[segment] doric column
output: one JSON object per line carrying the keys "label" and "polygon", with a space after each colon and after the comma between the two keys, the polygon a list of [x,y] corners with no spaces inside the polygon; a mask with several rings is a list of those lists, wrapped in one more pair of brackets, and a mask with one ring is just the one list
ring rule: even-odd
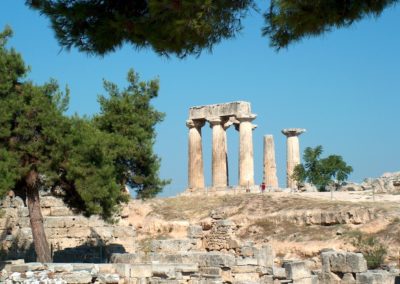
{"label": "doric column", "polygon": [[287,138],[287,187],[290,188],[294,188],[298,187],[296,181],[292,179],[292,175],[295,167],[296,165],[300,164],[300,154],[299,141],[298,136],[305,132],[306,130],[305,129],[297,128],[292,128],[288,129],[283,129],[282,132]]}
{"label": "doric column", "polygon": [[255,118],[255,116],[239,118],[236,119],[239,121],[238,129],[240,138],[239,141],[239,186],[250,186],[254,185],[254,169],[253,146],[252,131],[256,126],[251,123]]}
{"label": "doric column", "polygon": [[224,121],[219,117],[215,117],[208,120],[212,129],[212,187],[227,187],[228,185],[227,155],[227,149],[226,132],[224,126]]}
{"label": "doric column", "polygon": [[188,152],[188,188],[205,188],[204,179],[203,158],[202,149],[202,145],[201,128],[204,126],[205,122],[204,120],[187,120],[186,124],[189,129]]}
{"label": "doric column", "polygon": [[278,188],[278,182],[276,166],[275,155],[275,151],[274,140],[272,135],[265,135],[264,138],[264,162],[263,181],[267,187]]}

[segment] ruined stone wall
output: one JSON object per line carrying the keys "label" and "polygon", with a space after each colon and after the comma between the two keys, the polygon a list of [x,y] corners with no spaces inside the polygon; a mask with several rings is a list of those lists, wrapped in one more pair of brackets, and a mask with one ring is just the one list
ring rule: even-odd
{"label": "ruined stone wall", "polygon": [[[42,196],[41,201],[42,213],[44,217],[44,224],[46,233],[53,255],[55,261],[72,262],[104,262],[114,252],[135,252],[135,231],[134,227],[123,223],[122,217],[120,224],[108,224],[95,215],[89,218],[73,212],[63,203],[62,199],[51,196]],[[35,260],[35,256],[32,243],[32,234],[30,226],[29,215],[28,209],[21,198],[8,196],[4,200],[0,201],[0,207],[3,212],[0,218],[0,258],[5,259],[10,259],[23,258],[31,261]]]}

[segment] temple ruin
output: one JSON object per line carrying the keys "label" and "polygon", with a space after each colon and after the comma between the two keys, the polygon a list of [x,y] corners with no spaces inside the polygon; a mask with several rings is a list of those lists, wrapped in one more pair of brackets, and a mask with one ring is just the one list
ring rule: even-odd
{"label": "temple ruin", "polygon": [[297,183],[292,177],[294,170],[297,165],[301,163],[300,157],[299,136],[306,131],[306,129],[298,128],[289,128],[287,129],[283,129],[282,132],[287,138],[287,187],[292,189],[297,188]]}
{"label": "temple ruin", "polygon": [[227,140],[226,131],[232,124],[239,133],[239,185],[246,187],[254,185],[254,170],[252,130],[256,127],[252,122],[257,116],[251,113],[251,107],[249,102],[237,101],[237,102],[191,107],[189,113],[189,117],[186,124],[189,129],[188,176],[188,189],[195,189],[205,188],[201,129],[207,121],[212,129],[212,187],[217,188],[227,187],[229,185],[228,178],[228,169]]}

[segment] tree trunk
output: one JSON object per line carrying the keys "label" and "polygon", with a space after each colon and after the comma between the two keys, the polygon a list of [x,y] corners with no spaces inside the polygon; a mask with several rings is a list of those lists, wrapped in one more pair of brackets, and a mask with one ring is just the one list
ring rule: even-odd
{"label": "tree trunk", "polygon": [[32,232],[35,251],[37,256],[37,261],[42,262],[52,262],[51,254],[50,250],[45,233],[44,228],[43,219],[41,211],[39,195],[38,184],[38,173],[32,169],[28,174],[26,179],[28,204],[29,214]]}

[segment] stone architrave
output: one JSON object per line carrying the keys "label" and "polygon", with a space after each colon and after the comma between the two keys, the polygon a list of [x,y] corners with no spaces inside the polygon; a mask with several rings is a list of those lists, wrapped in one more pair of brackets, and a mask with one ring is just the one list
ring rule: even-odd
{"label": "stone architrave", "polygon": [[205,125],[205,120],[187,120],[186,124],[189,129],[188,150],[188,187],[193,189],[198,188],[205,188],[204,177],[203,159],[202,148],[202,143],[201,128]]}
{"label": "stone architrave", "polygon": [[265,135],[264,138],[264,161],[263,181],[267,187],[273,188],[277,188],[279,187],[278,182],[276,165],[274,140],[272,135]]}
{"label": "stone architrave", "polygon": [[[251,107],[249,102],[239,101],[234,102],[191,107],[189,111],[189,120],[195,121],[200,120],[209,122],[212,129],[212,187],[228,187],[228,171],[227,148],[227,144],[226,129],[233,123],[240,133],[240,149],[239,182],[242,186],[253,185],[254,181],[253,149],[252,134],[252,130],[255,126],[250,123],[256,116],[251,113]],[[191,184],[191,175],[192,171],[189,168],[189,187]],[[189,167],[193,163],[189,162]]]}
{"label": "stone architrave", "polygon": [[307,130],[300,128],[289,128],[287,129],[283,129],[282,132],[287,138],[287,187],[292,189],[297,188],[297,184],[295,180],[292,179],[293,172],[296,165],[300,164],[300,155],[299,140],[298,136],[299,136]]}
{"label": "stone architrave", "polygon": [[215,117],[208,120],[212,129],[212,187],[227,187],[228,185],[227,157],[227,148],[226,133],[224,125],[224,121],[219,117]]}
{"label": "stone architrave", "polygon": [[254,185],[254,165],[253,146],[252,131],[256,126],[251,123],[255,119],[255,115],[251,115],[253,116],[247,117],[236,118],[239,122],[238,128],[240,137],[239,140],[239,185],[245,187]]}

